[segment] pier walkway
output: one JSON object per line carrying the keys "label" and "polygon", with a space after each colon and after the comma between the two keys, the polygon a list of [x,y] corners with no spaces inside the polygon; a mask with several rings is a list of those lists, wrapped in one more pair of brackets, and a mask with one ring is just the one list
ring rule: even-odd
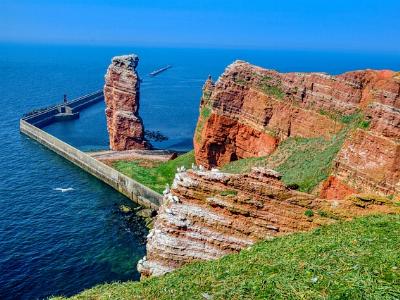
{"label": "pier walkway", "polygon": [[[34,111],[25,115],[22,119],[30,124],[40,128],[50,124],[56,121],[64,120],[73,118],[76,118],[80,111],[85,108],[96,103],[104,100],[103,90],[98,90],[98,91],[85,95],[67,102],[55,105],[42,109]],[[67,117],[71,114],[71,118]]]}
{"label": "pier walkway", "polygon": [[[56,105],[27,114],[20,119],[20,132],[39,142],[42,145],[58,154],[82,169],[106,183],[127,197],[142,206],[155,209],[158,209],[162,202],[162,196],[156,192],[109,166],[97,158],[95,154],[86,153],[64,142],[41,129],[41,127],[57,121],[56,115],[60,113],[60,109],[66,105],[75,113],[103,99],[103,91],[98,91],[81,97],[64,104]],[[162,155],[156,151],[153,155]],[[151,155],[149,153],[141,155]]]}

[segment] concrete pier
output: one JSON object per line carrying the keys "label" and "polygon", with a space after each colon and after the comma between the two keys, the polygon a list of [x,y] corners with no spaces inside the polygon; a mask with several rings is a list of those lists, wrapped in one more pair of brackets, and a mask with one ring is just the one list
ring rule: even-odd
{"label": "concrete pier", "polygon": [[[133,201],[144,207],[158,209],[162,201],[162,196],[149,188],[112,168],[88,154],[60,140],[39,128],[56,121],[56,115],[59,113],[58,108],[62,105],[58,105],[36,113],[27,116],[20,119],[20,132],[39,142],[39,143],[63,157],[77,166],[91,174],[109,185]],[[72,108],[72,111],[78,112],[84,108],[101,100],[103,96],[102,92],[97,92],[79,98],[72,101],[68,102],[68,106]]]}
{"label": "concrete pier", "polygon": [[73,119],[79,117],[79,112],[83,109],[100,101],[104,100],[103,90],[98,91],[94,92],[64,103],[48,107],[39,111],[31,113],[26,116],[21,118],[30,124],[40,128],[50,124],[56,121],[63,121],[69,119]]}

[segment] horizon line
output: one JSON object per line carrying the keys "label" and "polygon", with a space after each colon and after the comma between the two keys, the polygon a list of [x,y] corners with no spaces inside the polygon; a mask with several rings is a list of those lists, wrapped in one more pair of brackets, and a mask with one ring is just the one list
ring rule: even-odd
{"label": "horizon line", "polygon": [[117,43],[95,42],[91,43],[83,42],[57,41],[32,41],[4,40],[0,40],[0,44],[30,45],[45,46],[71,46],[100,47],[129,47],[169,49],[186,49],[213,50],[239,50],[266,51],[284,51],[315,52],[313,51],[322,52],[365,53],[372,54],[382,54],[380,53],[389,54],[400,55],[400,50],[394,49],[376,49],[354,48],[327,48],[323,47],[319,48],[289,47],[277,47],[267,46],[259,47],[248,45],[244,45],[240,46],[236,45],[218,45],[170,44],[140,43],[141,42],[135,43],[129,42],[125,43],[115,42]]}

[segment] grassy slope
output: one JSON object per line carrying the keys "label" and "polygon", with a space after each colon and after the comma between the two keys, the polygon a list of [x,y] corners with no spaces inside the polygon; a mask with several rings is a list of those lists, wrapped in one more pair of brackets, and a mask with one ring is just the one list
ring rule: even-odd
{"label": "grassy slope", "polygon": [[227,172],[238,173],[248,172],[254,166],[263,166],[275,169],[281,173],[283,182],[287,184],[298,184],[300,191],[309,192],[322,181],[328,177],[333,161],[341,147],[345,136],[345,132],[341,132],[330,141],[320,138],[289,138],[280,144],[275,152],[268,157],[242,159],[225,165],[222,170]]}
{"label": "grassy slope", "polygon": [[190,168],[194,162],[194,155],[193,150],[187,153],[177,157],[176,159],[161,163],[157,163],[145,161],[119,161],[113,164],[113,167],[126,175],[131,177],[159,193],[162,193],[166,186],[166,184],[171,184],[175,175],[177,167],[184,166],[186,168]]}
{"label": "grassy slope", "polygon": [[400,216],[388,215],[362,218],[319,228],[311,232],[294,234],[259,243],[238,254],[229,255],[216,261],[190,264],[168,275],[139,282],[129,282],[100,285],[77,295],[72,299],[205,299],[204,292],[216,299],[400,299]]}
{"label": "grassy slope", "polygon": [[310,138],[291,137],[284,141],[278,146],[277,150],[268,157],[248,158],[232,162],[222,167],[220,170],[235,173],[242,173],[249,172],[253,166],[262,166],[274,169],[282,174],[282,181],[288,185],[298,185],[300,191],[307,192],[311,192],[320,183],[328,177],[331,170],[334,159],[341,148],[348,134],[357,128],[367,130],[369,126],[369,122],[360,111],[351,115],[341,115],[337,113],[330,113],[321,110],[319,114],[326,115],[334,120],[343,124],[344,128],[330,140],[326,140],[322,137]]}
{"label": "grassy slope", "polygon": [[208,106],[210,105],[205,104],[201,109],[198,122],[195,131],[195,138],[197,142],[200,142],[201,140],[201,134],[204,126],[206,122],[210,116],[212,112],[210,107]]}

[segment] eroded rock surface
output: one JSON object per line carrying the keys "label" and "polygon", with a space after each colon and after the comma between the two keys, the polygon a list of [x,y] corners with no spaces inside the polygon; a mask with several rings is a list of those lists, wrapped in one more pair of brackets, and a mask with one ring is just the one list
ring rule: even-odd
{"label": "eroded rock surface", "polygon": [[[325,184],[325,188],[337,189],[339,193],[325,190],[324,195],[336,196],[346,194],[345,190],[352,191],[361,191],[365,189],[383,194],[395,194],[400,192],[399,181],[400,107],[400,73],[386,70],[382,71],[368,70],[350,72],[335,76],[319,73],[282,73],[257,67],[242,61],[236,61],[228,67],[215,84],[208,79],[203,89],[203,95],[201,100],[200,115],[194,139],[194,145],[197,164],[210,168],[243,158],[264,156],[272,153],[281,142],[289,137],[322,137],[329,138],[347,126],[341,119],[359,114],[363,116],[364,128],[353,134],[346,143],[339,155],[332,175],[338,180]],[[355,175],[358,180],[349,180]],[[344,186],[344,189],[338,190],[338,186]]]}
{"label": "eroded rock surface", "polygon": [[107,127],[109,132],[110,146],[111,150],[118,150],[144,149],[151,148],[149,144],[144,138],[144,132],[143,123],[138,113],[139,107],[139,94],[140,80],[136,70],[139,59],[136,55],[132,55],[117,56],[113,58],[105,76],[104,97],[105,95],[106,109]]}
{"label": "eroded rock surface", "polygon": [[346,219],[352,216],[367,214],[373,212],[388,212],[391,208],[374,203],[367,204],[362,208],[356,205],[351,200],[333,201],[319,199],[314,196],[289,189],[279,180],[280,175],[272,170],[261,168],[254,168],[251,173],[239,175],[223,173],[216,170],[210,171],[193,170],[177,173],[171,190],[165,191],[164,202],[160,209],[155,223],[147,238],[147,255],[138,263],[138,269],[143,277],[162,275],[192,261],[215,259],[227,254],[237,252],[244,248],[248,247],[257,241],[288,233],[308,230],[322,224],[328,224],[338,219]]}
{"label": "eroded rock surface", "polygon": [[[318,73],[282,73],[257,67],[241,61],[237,61],[226,69],[215,84],[209,77],[204,85],[199,118],[194,138],[195,156],[198,167],[188,171],[181,170],[176,174],[172,188],[165,191],[163,202],[153,228],[147,238],[147,255],[137,264],[142,277],[162,275],[192,261],[215,259],[248,247],[257,241],[288,233],[309,230],[317,226],[366,214],[399,212],[399,208],[390,200],[400,196],[400,81],[399,72],[370,70],[350,72],[335,76]],[[318,192],[312,195],[290,189],[281,181],[278,172],[264,168],[253,168],[251,172],[244,174],[227,174],[211,168],[242,158],[265,156],[275,151],[279,143],[290,137],[322,137],[329,139],[340,136],[344,138],[336,150],[329,178],[318,187]]]}
{"label": "eroded rock surface", "polygon": [[357,129],[345,142],[336,159],[334,165],[331,178],[335,178],[330,185],[323,188],[321,194],[326,196],[327,198],[336,199],[359,192],[368,192],[392,197],[396,195],[400,196],[400,143],[393,139],[377,134],[374,130],[368,131]]}

